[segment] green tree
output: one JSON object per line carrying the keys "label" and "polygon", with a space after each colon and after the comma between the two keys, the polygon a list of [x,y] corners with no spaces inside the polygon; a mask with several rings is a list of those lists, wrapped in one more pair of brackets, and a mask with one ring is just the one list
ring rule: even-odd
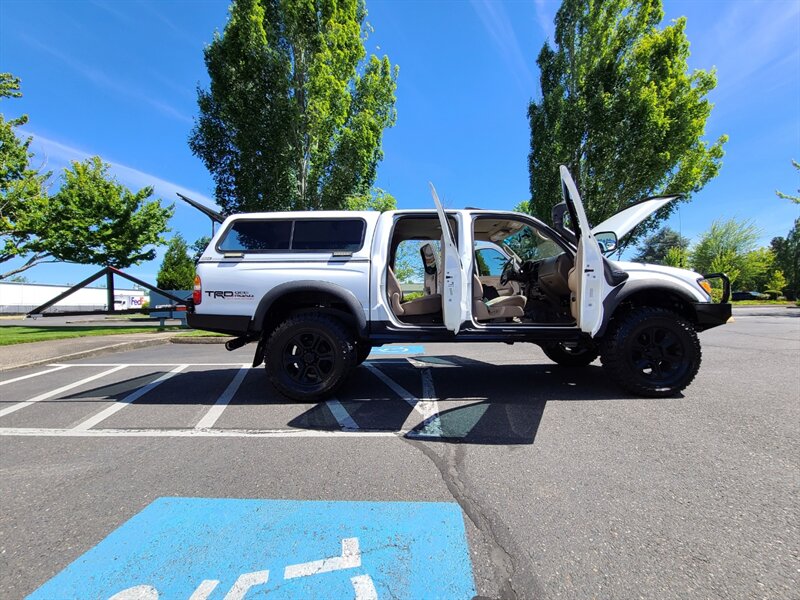
{"label": "green tree", "polygon": [[[686,19],[681,17],[662,29],[657,28],[663,17],[662,0],[563,0],[555,19],[555,49],[546,42],[539,55],[541,99],[530,103],[531,151],[529,157],[531,212],[549,221],[552,206],[561,201],[558,164],[568,165],[585,201],[589,222],[597,224],[642,197],[662,193],[696,193],[719,172],[726,135],[711,144],[704,141],[705,125],[713,106],[706,97],[717,84],[714,71],[688,70],[689,44],[685,31]],[[637,229],[639,235],[656,227],[675,208],[672,202]]]}
{"label": "green tree", "polygon": [[784,289],[787,285],[787,281],[784,275],[782,270],[776,268],[772,273],[767,281],[764,291],[776,291],[782,293]]}
{"label": "green tree", "polygon": [[208,236],[201,236],[189,247],[192,252],[192,262],[196,264],[209,244],[212,239]]}
{"label": "green tree", "polygon": [[351,196],[347,198],[346,206],[347,210],[371,210],[379,212],[384,212],[397,209],[396,200],[394,196],[380,188],[373,188],[370,193],[356,196]]}
{"label": "green tree", "polygon": [[366,56],[364,45],[368,30],[364,0],[234,0],[226,27],[205,50],[205,60],[210,80],[210,89],[198,89],[199,115],[189,141],[191,151],[203,161],[215,180],[215,198],[226,214],[242,211],[336,209],[346,208],[348,198],[368,194],[375,180],[377,166],[382,157],[382,131],[395,123],[395,95],[397,72],[387,57]]}
{"label": "green tree", "polygon": [[73,161],[71,167],[64,170],[62,184],[58,192],[50,198],[46,212],[47,222],[39,225],[38,233],[41,243],[54,258],[63,261],[125,268],[155,258],[154,246],[166,242],[162,235],[168,228],[168,222],[173,213],[174,206],[162,207],[159,200],[150,200],[154,190],[148,186],[134,193],[109,174],[109,166],[98,157],[93,157],[81,162]]}
{"label": "green tree", "polygon": [[752,253],[755,249],[760,233],[757,227],[750,221],[739,221],[735,219],[713,221],[709,230],[702,235],[692,250],[690,260],[692,268],[701,273],[724,272],[729,276],[732,285],[737,286],[740,280],[746,282],[752,278],[755,263]]}
{"label": "green tree", "polygon": [[[0,112],[0,265],[17,257],[27,257],[25,263],[4,273],[0,272],[0,280],[49,260],[48,252],[37,236],[37,227],[48,220],[42,215],[47,206],[45,182],[49,175],[31,166],[32,154],[29,150],[31,138],[22,139],[17,136],[16,129],[28,122],[27,114],[9,120]],[[0,99],[21,97],[20,80],[9,73],[0,73]]]}
{"label": "green tree", "polygon": [[184,239],[178,234],[170,240],[157,277],[157,285],[160,289],[169,290],[191,290],[194,284],[195,270],[194,262],[188,253],[189,249]]}
{"label": "green tree", "polygon": [[[780,198],[787,199],[795,203],[800,204],[800,196],[795,196],[787,194],[781,192],[776,190],[776,193]],[[794,160],[791,161],[795,169],[800,170],[800,163]],[[797,191],[800,192],[800,189]]]}
{"label": "green tree", "polygon": [[[664,226],[656,232],[651,234],[643,239],[639,244],[637,248],[638,251],[633,260],[639,262],[655,264],[667,264],[667,257],[671,249],[677,249],[678,251],[687,250],[690,241],[668,226]],[[677,258],[679,255],[673,254],[673,258]]]}
{"label": "green tree", "polygon": [[673,246],[668,249],[662,263],[659,263],[668,266],[680,268],[686,268],[689,263],[689,253],[688,248],[684,247]]}
{"label": "green tree", "polygon": [[774,264],[775,255],[771,248],[764,247],[754,249],[746,254],[743,266],[738,284],[741,289],[746,289],[760,291],[768,286],[768,282],[775,269]]}
{"label": "green tree", "polygon": [[771,242],[771,247],[775,254],[775,266],[781,270],[786,279],[786,284],[784,288],[787,297],[794,299],[800,295],[800,219],[796,219],[792,228],[788,233],[786,237],[776,237]]}

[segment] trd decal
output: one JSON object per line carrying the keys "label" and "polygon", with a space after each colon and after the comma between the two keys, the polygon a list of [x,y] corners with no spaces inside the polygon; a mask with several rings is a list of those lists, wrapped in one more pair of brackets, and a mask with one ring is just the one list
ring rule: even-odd
{"label": "trd decal", "polygon": [[220,299],[231,299],[236,300],[241,299],[245,300],[254,298],[253,294],[247,291],[215,290],[205,290],[205,292],[209,298]]}

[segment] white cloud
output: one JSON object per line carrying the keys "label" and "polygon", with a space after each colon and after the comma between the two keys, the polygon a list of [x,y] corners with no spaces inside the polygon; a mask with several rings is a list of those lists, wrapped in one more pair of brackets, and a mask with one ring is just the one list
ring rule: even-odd
{"label": "white cloud", "polygon": [[736,93],[742,93],[742,88],[752,85],[754,80],[779,80],[786,83],[788,73],[795,73],[800,63],[800,55],[797,50],[797,40],[800,35],[800,2],[753,2],[731,2],[726,12],[721,15],[716,25],[708,35],[702,37],[694,36],[692,47],[694,58],[702,60],[709,56],[714,58],[707,63],[714,64],[718,70],[718,84],[714,100]]}
{"label": "white cloud", "polygon": [[[137,190],[147,186],[153,187],[155,195],[169,202],[177,200],[176,193],[180,193],[213,208],[218,208],[212,199],[198,192],[126,165],[107,160],[113,173],[122,184]],[[22,133],[33,137],[31,149],[37,157],[43,157],[46,163],[53,161],[61,165],[67,165],[72,161],[81,161],[95,154],[50,139],[30,131]]]}
{"label": "white cloud", "polygon": [[557,1],[549,0],[534,0],[534,5],[537,22],[551,46],[554,44],[555,34],[555,27],[554,20],[559,4]]}
{"label": "white cloud", "polygon": [[167,116],[186,123],[192,123],[192,119],[169,104],[156,99],[144,92],[133,87],[129,84],[112,78],[97,68],[87,65],[64,53],[24,34],[19,36],[29,45],[54,57],[97,86],[104,88],[139,102],[148,104]]}
{"label": "white cloud", "polygon": [[525,91],[530,93],[536,89],[535,79],[529,67],[529,62],[522,51],[514,30],[512,23],[502,4],[491,0],[471,0],[472,5],[483,25],[499,49],[503,57],[510,67],[518,83]]}

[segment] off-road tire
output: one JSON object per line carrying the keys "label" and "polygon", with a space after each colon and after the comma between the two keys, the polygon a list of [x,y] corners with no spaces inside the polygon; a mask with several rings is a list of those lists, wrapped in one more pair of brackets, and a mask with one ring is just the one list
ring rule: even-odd
{"label": "off-road tire", "polygon": [[356,363],[356,345],[352,333],[337,319],[325,314],[306,313],[289,317],[274,329],[267,340],[265,352],[265,366],[269,380],[280,393],[291,399],[303,402],[315,402],[333,394],[343,382]]}
{"label": "off-road tire", "polygon": [[546,356],[558,365],[572,368],[589,366],[599,355],[599,350],[596,344],[581,344],[573,348],[562,342],[544,343],[541,347]]}
{"label": "off-road tire", "polygon": [[363,341],[358,341],[356,344],[356,366],[361,365],[368,357],[370,353],[373,348],[373,346],[367,342]]}
{"label": "off-road tire", "polygon": [[676,395],[690,384],[698,372],[701,361],[701,346],[694,326],[683,317],[667,309],[652,307],[640,307],[631,311],[614,322],[603,339],[600,356],[604,369],[617,384],[638,396],[653,397],[667,397]]}

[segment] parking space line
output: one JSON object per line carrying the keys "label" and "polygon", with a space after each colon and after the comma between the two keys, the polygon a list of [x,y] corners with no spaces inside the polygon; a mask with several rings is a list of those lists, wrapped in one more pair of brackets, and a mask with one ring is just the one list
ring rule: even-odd
{"label": "parking space line", "polygon": [[442,430],[439,412],[439,408],[436,396],[431,369],[427,368],[422,368],[420,374],[422,379],[423,397],[416,407],[423,416],[423,422],[413,435],[419,437],[442,437]]}
{"label": "parking space line", "polygon": [[8,380],[0,382],[0,386],[36,377],[57,371],[67,368],[70,365],[59,365],[57,367],[43,371],[26,375],[18,377]]}
{"label": "parking space line", "polygon": [[432,376],[428,368],[419,369],[422,379],[423,399],[416,397],[374,365],[363,363],[367,368],[404,400],[414,407],[415,411],[422,417],[422,427],[415,435],[430,437],[442,436],[441,425],[439,419],[438,404],[433,386]]}
{"label": "parking space line", "polygon": [[129,395],[77,425],[74,430],[87,430],[98,424],[135,401],[162,383],[185,369],[188,365],[183,364],[168,372],[163,374],[157,379],[138,389]]}
{"label": "parking space line", "polygon": [[358,430],[359,428],[356,422],[352,418],[346,409],[337,398],[331,398],[326,403],[327,406],[340,426],[344,429],[353,430]]}
{"label": "parking space line", "polygon": [[242,364],[240,369],[236,374],[233,379],[215,403],[201,419],[196,425],[194,429],[207,429],[213,427],[233,397],[251,368],[249,364]]}
{"label": "parking space line", "polygon": [[292,429],[260,430],[224,429],[87,429],[80,430],[76,428],[68,429],[46,428],[0,428],[0,437],[179,437],[272,438],[337,437],[401,437],[407,434],[408,430],[388,431],[351,431],[329,430]]}
{"label": "parking space line", "polygon": [[396,393],[404,400],[413,406],[417,405],[418,398],[409,392],[374,365],[365,362],[363,365],[386,385]]}
{"label": "parking space line", "polygon": [[0,410],[0,417],[10,414],[37,402],[51,398],[67,391],[108,375],[127,367],[127,365],[118,365],[113,368],[106,370],[94,375],[66,385],[21,402]]}
{"label": "parking space line", "polygon": [[[126,363],[126,366],[137,367],[160,367],[179,366],[183,365],[187,367],[204,366],[217,366],[221,367],[230,366],[241,366],[242,363],[169,363],[163,362],[161,363]],[[118,365],[120,363],[51,363],[49,366],[87,367],[101,367]]]}

